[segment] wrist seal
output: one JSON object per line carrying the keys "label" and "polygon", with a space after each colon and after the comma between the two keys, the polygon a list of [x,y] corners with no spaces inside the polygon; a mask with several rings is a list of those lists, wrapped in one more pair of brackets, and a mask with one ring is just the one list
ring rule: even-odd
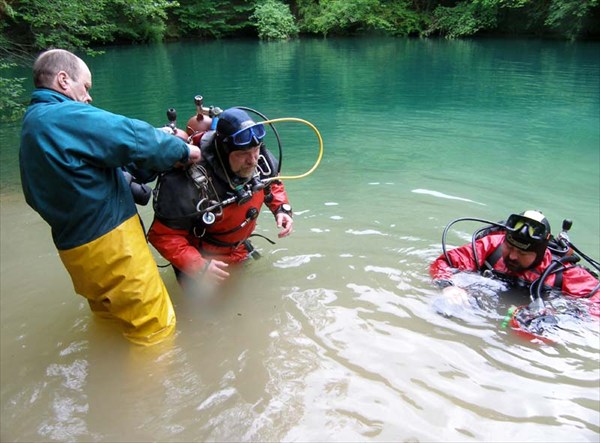
{"label": "wrist seal", "polygon": [[287,203],[284,203],[277,209],[276,214],[280,213],[284,213],[290,216],[291,217],[293,217],[293,213],[291,205]]}

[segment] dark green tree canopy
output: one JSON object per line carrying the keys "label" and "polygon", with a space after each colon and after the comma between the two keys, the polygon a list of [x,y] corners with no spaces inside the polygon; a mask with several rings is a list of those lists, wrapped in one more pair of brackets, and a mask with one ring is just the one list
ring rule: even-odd
{"label": "dark green tree canopy", "polygon": [[105,44],[150,42],[188,38],[253,37],[263,39],[286,39],[305,33],[320,36],[337,35],[357,35],[369,33],[382,33],[395,36],[436,36],[456,38],[493,33],[499,35],[531,35],[567,39],[600,38],[600,0],[331,0],[154,0],[150,2],[141,0],[0,0],[0,48],[5,55],[18,48],[28,48],[32,52],[51,47],[61,47],[69,49],[85,49],[98,48]]}

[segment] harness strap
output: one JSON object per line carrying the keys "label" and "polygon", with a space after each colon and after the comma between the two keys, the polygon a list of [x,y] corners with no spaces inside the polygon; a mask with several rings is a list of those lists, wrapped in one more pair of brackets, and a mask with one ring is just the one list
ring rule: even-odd
{"label": "harness strap", "polygon": [[484,272],[486,270],[493,271],[495,265],[502,256],[502,250],[500,244],[485,260],[483,264],[478,269],[480,273]]}
{"label": "harness strap", "polygon": [[[479,272],[483,274],[487,271],[492,271],[493,275],[498,278],[500,274],[494,271],[494,266],[499,260],[502,256],[502,252],[501,245],[498,245],[494,251],[486,258],[483,264],[479,269]],[[555,279],[553,283],[552,287],[558,290],[562,290],[563,274],[564,269],[561,269],[555,272]],[[485,273],[489,275],[489,272]]]}
{"label": "harness strap", "polygon": [[555,274],[555,279],[552,287],[558,290],[562,290],[563,274],[564,269],[562,269]]}
{"label": "harness strap", "polygon": [[217,239],[213,236],[209,234],[203,234],[205,235],[201,237],[202,241],[204,241],[208,243],[216,246],[225,247],[229,247],[234,249],[238,247],[239,245],[243,243],[244,240],[236,242],[225,242]]}

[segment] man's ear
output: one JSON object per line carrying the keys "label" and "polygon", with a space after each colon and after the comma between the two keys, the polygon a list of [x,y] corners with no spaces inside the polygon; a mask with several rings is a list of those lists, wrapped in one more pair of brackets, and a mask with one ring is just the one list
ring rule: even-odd
{"label": "man's ear", "polygon": [[70,79],[69,75],[64,71],[59,71],[56,76],[56,79],[57,85],[61,90],[65,91],[69,89],[69,85]]}

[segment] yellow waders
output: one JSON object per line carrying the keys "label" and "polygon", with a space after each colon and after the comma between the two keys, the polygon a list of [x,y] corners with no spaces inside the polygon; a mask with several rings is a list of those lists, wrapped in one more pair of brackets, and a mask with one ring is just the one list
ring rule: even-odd
{"label": "yellow waders", "polygon": [[69,250],[58,250],[63,263],[70,275],[76,292],[87,299],[93,312],[103,317],[116,318],[123,324],[125,338],[137,344],[150,345],[160,342],[174,331],[176,320],[175,313],[168,293],[158,271],[156,263],[148,247],[138,215],[135,215],[110,232],[91,242]]}

